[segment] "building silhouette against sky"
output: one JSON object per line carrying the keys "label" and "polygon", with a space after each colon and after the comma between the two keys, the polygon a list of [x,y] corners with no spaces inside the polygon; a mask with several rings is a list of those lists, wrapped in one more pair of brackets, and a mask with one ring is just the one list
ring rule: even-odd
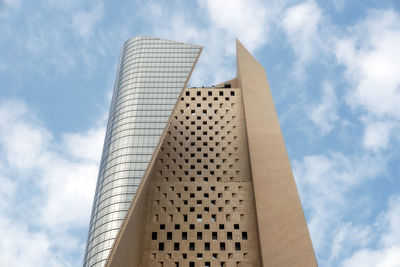
{"label": "building silhouette against sky", "polygon": [[186,44],[149,37],[137,37],[127,41],[122,50],[117,74],[93,207],[84,262],[84,266],[170,266],[179,267],[214,266],[317,266],[316,260],[282,136],[265,72],[263,68],[237,40],[237,77],[210,88],[186,88],[187,83],[202,50],[200,46]]}

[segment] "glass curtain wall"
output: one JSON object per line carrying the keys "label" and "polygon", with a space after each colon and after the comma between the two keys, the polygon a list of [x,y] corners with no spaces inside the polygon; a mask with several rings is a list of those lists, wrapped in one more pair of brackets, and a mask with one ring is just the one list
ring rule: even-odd
{"label": "glass curtain wall", "polygon": [[150,37],[135,37],[126,42],[121,51],[103,150],[91,217],[84,260],[84,267],[94,266],[98,267],[104,265],[116,236],[150,160],[179,95],[188,79],[201,50],[200,46],[187,44]]}

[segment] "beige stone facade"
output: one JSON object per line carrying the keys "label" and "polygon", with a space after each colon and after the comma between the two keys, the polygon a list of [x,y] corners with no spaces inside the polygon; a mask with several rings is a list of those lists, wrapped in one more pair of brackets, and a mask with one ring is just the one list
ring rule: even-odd
{"label": "beige stone facade", "polygon": [[264,69],[241,44],[237,41],[237,78],[211,88],[184,88],[170,118],[110,254],[106,266],[161,266],[185,267],[204,266],[317,266],[316,260],[279,125]]}

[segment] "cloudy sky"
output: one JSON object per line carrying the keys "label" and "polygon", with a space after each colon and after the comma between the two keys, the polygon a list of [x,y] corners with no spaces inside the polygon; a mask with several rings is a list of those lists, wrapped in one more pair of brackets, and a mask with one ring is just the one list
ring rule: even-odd
{"label": "cloudy sky", "polygon": [[400,266],[400,137],[400,2],[379,0],[309,0],[303,1],[281,0],[251,0],[143,1],[24,0],[0,0],[0,266],[81,266],[107,116],[120,49],[126,39],[140,34],[203,45],[204,49],[190,84],[200,86],[213,84],[235,77],[235,40],[236,36],[255,55],[266,69],[317,258],[320,266]]}

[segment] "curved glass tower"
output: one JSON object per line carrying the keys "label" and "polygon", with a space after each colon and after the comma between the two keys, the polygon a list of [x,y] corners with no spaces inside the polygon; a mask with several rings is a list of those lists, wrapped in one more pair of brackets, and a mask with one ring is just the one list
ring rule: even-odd
{"label": "curved glass tower", "polygon": [[103,150],[92,211],[83,266],[87,267],[92,266],[103,266],[107,258],[118,231],[123,221],[157,144],[180,94],[188,81],[202,48],[199,46],[149,37],[135,37],[127,41],[123,46],[120,56]]}

